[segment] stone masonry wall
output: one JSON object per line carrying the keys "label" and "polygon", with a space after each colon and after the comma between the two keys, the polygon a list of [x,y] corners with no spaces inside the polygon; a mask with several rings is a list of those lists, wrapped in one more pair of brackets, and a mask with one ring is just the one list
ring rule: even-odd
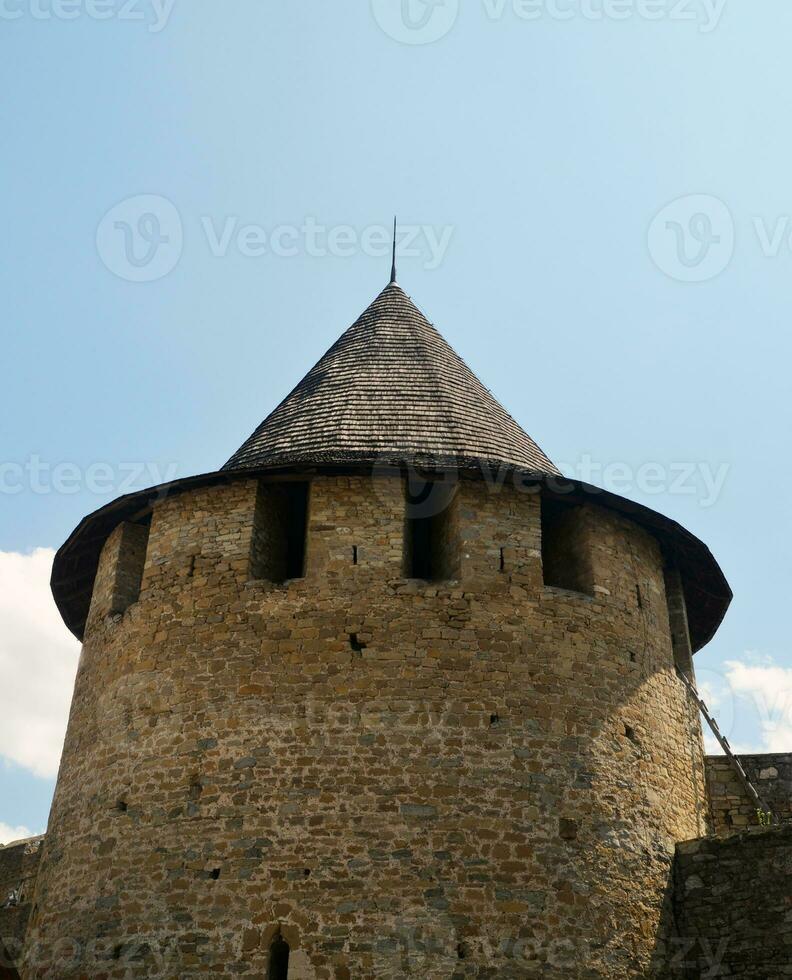
{"label": "stone masonry wall", "polygon": [[[464,481],[458,492],[459,580],[432,584],[403,578],[405,490],[397,478],[317,477],[312,481],[305,577],[281,585],[249,577],[257,483],[253,479],[166,499],[155,507],[140,599],[122,615],[94,615],[86,636],[38,883],[23,972],[26,978],[259,977],[266,975],[270,944],[278,934],[291,945],[289,978],[598,978],[642,978],[666,956],[674,843],[708,832],[700,732],[674,668],[660,550],[649,534],[610,511],[593,508],[587,517],[594,596],[542,586],[539,496]],[[105,548],[97,582],[103,581],[113,548]]]}
{"label": "stone masonry wall", "polygon": [[729,977],[740,980],[778,980],[792,975],[792,825],[771,828],[757,828],[724,838],[714,837],[682,843],[677,848],[675,883],[675,908],[678,931],[669,978]]}
{"label": "stone masonry wall", "polygon": [[[755,804],[749,799],[731,766],[724,755],[706,757],[706,775],[716,833],[726,835],[759,824]],[[757,754],[739,756],[742,765],[764,803],[781,822],[792,821],[792,754]]]}
{"label": "stone masonry wall", "polygon": [[31,900],[40,857],[42,838],[37,837],[0,847],[0,977],[12,976],[21,953],[25,931],[31,908]]}

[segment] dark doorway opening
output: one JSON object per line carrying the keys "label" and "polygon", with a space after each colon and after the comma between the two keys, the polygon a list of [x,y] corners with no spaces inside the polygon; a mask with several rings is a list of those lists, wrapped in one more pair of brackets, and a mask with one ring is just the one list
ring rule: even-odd
{"label": "dark doorway opening", "polygon": [[279,935],[273,941],[270,951],[269,967],[267,976],[269,980],[288,980],[288,969],[290,950],[289,944]]}

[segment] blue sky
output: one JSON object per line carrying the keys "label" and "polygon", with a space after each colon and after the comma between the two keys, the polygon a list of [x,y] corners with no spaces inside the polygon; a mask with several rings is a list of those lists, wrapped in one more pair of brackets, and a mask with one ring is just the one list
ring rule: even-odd
{"label": "blue sky", "polygon": [[[792,9],[782,0],[750,5],[732,0],[404,0],[349,3],[255,0],[0,0],[3,228],[0,279],[5,308],[0,553],[57,548],[82,516],[126,489],[218,467],[385,284],[390,266],[380,236],[396,210],[413,254],[400,257],[399,281],[514,416],[558,463],[679,519],[710,545],[734,588],[736,600],[717,638],[697,657],[701,679],[738,747],[792,749],[792,654],[787,644],[788,544],[790,297],[792,210],[789,56]],[[32,586],[9,613],[17,630],[0,630],[0,663],[20,714],[0,738],[0,828],[43,830],[52,784],[52,750],[36,753],[41,730],[25,722],[38,687],[59,686],[37,702],[42,724],[63,714],[77,651],[56,629],[45,585],[46,552],[39,552]],[[12,555],[8,574],[27,580]]]}

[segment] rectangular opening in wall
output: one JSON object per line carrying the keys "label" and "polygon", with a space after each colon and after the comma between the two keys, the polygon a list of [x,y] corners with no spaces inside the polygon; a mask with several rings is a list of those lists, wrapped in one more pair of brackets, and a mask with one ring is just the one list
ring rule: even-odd
{"label": "rectangular opening in wall", "polygon": [[589,595],[593,594],[593,578],[589,543],[583,518],[584,512],[582,507],[549,497],[543,497],[541,505],[542,557],[544,584]]}
{"label": "rectangular opening in wall", "polygon": [[460,557],[457,487],[452,483],[407,479],[406,490],[404,559],[404,573],[406,577],[438,582],[459,577]]}
{"label": "rectangular opening in wall", "polygon": [[293,482],[271,483],[260,482],[257,494],[251,549],[251,574],[253,578],[279,582],[303,577],[305,564],[309,487],[308,482]]}
{"label": "rectangular opening in wall", "polygon": [[111,613],[123,613],[139,599],[147,551],[152,516],[150,512],[136,521],[126,522],[120,527],[120,537],[114,582]]}

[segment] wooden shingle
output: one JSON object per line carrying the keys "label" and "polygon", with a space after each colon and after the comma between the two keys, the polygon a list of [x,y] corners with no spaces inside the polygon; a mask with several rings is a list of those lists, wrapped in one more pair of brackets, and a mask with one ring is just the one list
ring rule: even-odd
{"label": "wooden shingle", "polygon": [[229,471],[288,465],[418,461],[425,460],[441,465],[509,464],[550,476],[559,471],[531,438],[503,408],[397,284],[391,282],[222,468]]}

